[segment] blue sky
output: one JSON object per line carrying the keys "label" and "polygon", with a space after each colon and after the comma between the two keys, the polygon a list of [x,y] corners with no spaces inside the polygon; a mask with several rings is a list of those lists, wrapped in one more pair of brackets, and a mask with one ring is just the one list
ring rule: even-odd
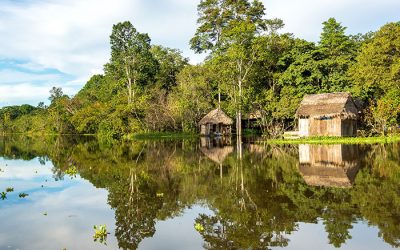
{"label": "blue sky", "polygon": [[[139,31],[149,33],[153,43],[182,50],[184,55],[190,58],[192,63],[202,62],[203,56],[194,54],[189,48],[188,41],[195,32],[197,15],[196,7],[200,0],[53,0],[0,0],[0,106],[28,103],[34,105],[41,101],[46,101],[49,95],[49,89],[53,86],[63,87],[65,94],[74,95],[93,74],[102,72],[103,66],[109,59],[109,37],[113,24],[125,20],[130,20]],[[322,28],[321,23],[330,17],[334,17],[346,27],[349,34],[362,33],[377,29],[389,21],[400,21],[400,0],[263,0],[266,8],[267,18],[277,17],[283,19],[286,25],[283,31],[292,33],[297,37],[317,42]]]}

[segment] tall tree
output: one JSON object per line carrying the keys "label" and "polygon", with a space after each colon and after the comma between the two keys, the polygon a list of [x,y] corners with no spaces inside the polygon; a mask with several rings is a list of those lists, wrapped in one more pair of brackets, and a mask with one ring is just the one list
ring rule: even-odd
{"label": "tall tree", "polygon": [[323,22],[323,27],[319,43],[322,50],[324,50],[324,53],[329,56],[339,56],[347,53],[352,53],[354,48],[353,46],[353,42],[350,37],[345,34],[346,27],[342,26],[341,23],[337,22],[335,18],[329,18],[327,21]]}
{"label": "tall tree", "polygon": [[156,45],[151,47],[151,52],[156,60],[158,61],[159,65],[159,70],[156,75],[155,78],[157,85],[169,91],[172,87],[176,86],[176,79],[177,75],[188,63],[188,58],[183,57],[181,51],[176,49],[167,48],[159,45]]}
{"label": "tall tree", "polygon": [[374,36],[361,46],[360,52],[356,58],[356,62],[350,70],[350,74],[354,84],[353,92],[365,101],[370,103],[373,114],[375,126],[379,132],[384,132],[386,126],[394,125],[400,123],[400,103],[399,99],[400,95],[400,39],[399,35],[400,29],[400,22],[385,24]]}
{"label": "tall tree", "polygon": [[55,100],[56,101],[64,95],[62,89],[63,88],[57,87],[51,87],[53,88],[49,91],[50,93],[50,97],[48,98],[51,102],[52,104]]}
{"label": "tall tree", "polygon": [[354,64],[358,46],[355,39],[345,34],[346,28],[339,23],[333,17],[322,23],[323,27],[319,43],[315,44],[304,40],[296,39],[293,48],[281,59],[287,68],[279,79],[283,88],[289,95],[293,96],[292,100],[297,99],[290,111],[292,117],[300,99],[306,94],[347,91],[351,89],[352,82],[348,75],[348,71],[352,64]]}
{"label": "tall tree", "polygon": [[327,21],[323,22],[323,30],[321,34],[321,38],[319,44],[318,51],[321,55],[322,59],[318,64],[322,74],[322,82],[321,86],[323,92],[334,92],[348,90],[350,89],[351,82],[348,76],[347,72],[350,66],[355,62],[356,50],[357,47],[355,41],[345,34],[346,27],[343,26],[333,18],[329,18]]}
{"label": "tall tree", "polygon": [[253,67],[257,57],[255,45],[255,39],[270,28],[271,32],[276,30],[274,28],[283,26],[281,20],[268,20],[264,19],[265,9],[262,3],[257,0],[250,2],[247,0],[202,0],[198,6],[198,11],[199,15],[198,22],[199,25],[194,36],[190,41],[191,47],[196,53],[211,52],[210,56],[221,63],[221,70],[229,71],[231,80],[234,84],[233,86],[236,90],[236,96],[234,99],[237,107],[236,118],[237,133],[240,138],[241,134],[242,100],[243,87],[247,82],[249,74]]}
{"label": "tall tree", "polygon": [[127,88],[128,98],[128,104],[131,104],[135,96],[135,91],[138,86],[144,85],[150,81],[154,76],[158,68],[158,64],[150,51],[151,46],[150,43],[150,39],[148,35],[144,33],[139,33],[129,21],[124,22],[113,25],[112,33],[110,37],[111,49],[111,60],[105,67],[107,72],[112,72],[123,77]]}

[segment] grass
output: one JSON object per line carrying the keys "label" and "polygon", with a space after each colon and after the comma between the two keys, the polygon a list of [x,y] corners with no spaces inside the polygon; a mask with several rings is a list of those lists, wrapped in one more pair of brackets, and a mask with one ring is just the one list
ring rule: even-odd
{"label": "grass", "polygon": [[377,137],[311,137],[295,139],[267,139],[266,142],[270,144],[378,144],[387,143],[400,142],[400,136],[381,136]]}
{"label": "grass", "polygon": [[153,132],[151,133],[139,133],[127,136],[128,139],[134,139],[138,140],[149,139],[179,139],[196,138],[200,135],[193,133],[165,132]]}

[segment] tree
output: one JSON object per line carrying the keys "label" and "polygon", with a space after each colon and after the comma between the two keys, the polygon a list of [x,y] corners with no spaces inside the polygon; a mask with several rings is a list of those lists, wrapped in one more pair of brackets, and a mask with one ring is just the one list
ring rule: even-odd
{"label": "tree", "polygon": [[350,37],[345,34],[346,27],[342,27],[341,23],[337,22],[335,18],[329,18],[327,21],[323,22],[323,29],[321,34],[320,39],[319,45],[326,55],[331,56],[339,56],[347,54],[353,54],[354,44]]}
{"label": "tree", "polygon": [[323,23],[323,30],[321,34],[321,38],[319,43],[318,52],[322,55],[322,60],[318,62],[322,75],[322,90],[325,92],[338,92],[351,89],[351,81],[347,74],[348,70],[355,61],[357,45],[351,38],[345,34],[346,27],[344,27],[333,18],[331,18],[324,22]]}
{"label": "tree", "polygon": [[253,24],[257,31],[261,31],[266,30],[266,23],[263,18],[264,14],[264,6],[260,1],[256,0],[251,3],[247,0],[240,0],[236,1],[228,0],[202,0],[198,6],[198,11],[199,17],[197,21],[199,25],[194,36],[190,41],[191,48],[197,53],[201,53],[209,51],[215,52],[225,47],[226,49],[230,45],[232,37],[234,37],[237,32],[235,30],[239,24],[249,23]]}
{"label": "tree", "polygon": [[50,93],[50,97],[48,98],[51,102],[52,103],[63,96],[64,95],[62,89],[63,88],[57,87],[51,87],[53,88],[49,91]]}
{"label": "tree", "polygon": [[226,0],[202,0],[198,6],[199,17],[198,22],[199,25],[194,36],[190,41],[191,47],[195,52],[200,53],[210,51],[213,58],[219,62],[221,71],[224,70],[229,72],[231,80],[234,84],[236,94],[234,101],[236,104],[236,115],[237,119],[236,123],[238,136],[241,137],[242,98],[243,86],[247,83],[249,74],[257,58],[255,43],[254,40],[270,27],[271,31],[275,32],[275,29],[282,26],[282,21],[278,20],[268,20],[264,19],[264,6],[260,1],[256,0],[250,3],[248,0],[240,0],[236,1]]}
{"label": "tree", "polygon": [[135,90],[140,86],[147,84],[154,76],[158,68],[158,64],[150,51],[150,39],[147,34],[138,32],[129,21],[127,21],[113,25],[112,33],[110,37],[111,49],[111,62],[105,65],[106,72],[113,73],[118,77],[122,77],[127,88],[128,98],[128,104],[131,104],[135,96]]}
{"label": "tree", "polygon": [[176,86],[176,77],[179,72],[188,64],[188,58],[184,58],[181,51],[165,47],[158,45],[154,45],[156,46],[152,46],[150,51],[159,64],[159,70],[155,76],[155,80],[158,85],[162,88],[170,91],[172,87]]}
{"label": "tree", "polygon": [[199,65],[194,66],[189,65],[182,70],[177,76],[177,85],[173,90],[173,91],[168,97],[168,105],[170,108],[176,122],[184,132],[191,131],[197,127],[197,123],[212,106],[212,93],[211,82],[212,82],[210,70],[207,66]]}
{"label": "tree", "polygon": [[374,119],[378,126],[378,130],[384,132],[386,125],[391,125],[398,124],[400,119],[399,87],[400,85],[400,38],[398,35],[400,31],[400,22],[385,24],[381,29],[374,34],[372,38],[362,45],[359,53],[356,59],[356,62],[350,70],[350,76],[354,83],[353,92],[356,96],[360,97],[366,102],[370,104]]}
{"label": "tree", "polygon": [[354,93],[366,100],[369,98],[377,99],[384,95],[388,91],[393,88],[397,88],[400,84],[400,39],[398,35],[400,31],[400,22],[385,24],[380,30],[376,32],[371,40],[363,45],[359,54],[356,59],[356,63],[351,69],[350,74],[355,84]]}

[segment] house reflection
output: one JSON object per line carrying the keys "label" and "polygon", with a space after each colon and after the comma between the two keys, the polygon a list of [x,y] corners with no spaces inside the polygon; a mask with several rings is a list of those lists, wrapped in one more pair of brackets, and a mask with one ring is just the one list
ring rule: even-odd
{"label": "house reflection", "polygon": [[231,146],[231,138],[225,137],[218,137],[214,138],[206,137],[201,137],[200,142],[200,151],[208,158],[221,166],[226,157],[233,152],[233,146]]}
{"label": "house reflection", "polygon": [[299,147],[299,169],[306,183],[313,186],[340,187],[351,187],[354,181],[359,168],[359,149],[358,145],[319,145],[301,144]]}

